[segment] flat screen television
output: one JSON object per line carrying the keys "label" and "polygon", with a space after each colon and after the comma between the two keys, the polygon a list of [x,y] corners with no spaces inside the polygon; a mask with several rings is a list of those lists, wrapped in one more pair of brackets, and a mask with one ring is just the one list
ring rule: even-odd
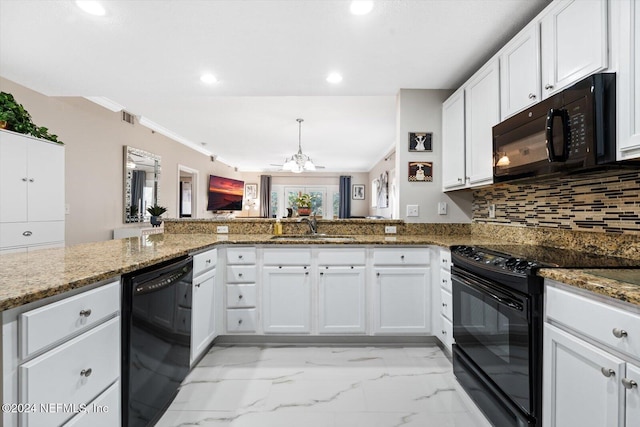
{"label": "flat screen television", "polygon": [[242,204],[244,192],[244,182],[239,180],[232,179],[218,176],[210,175],[209,181],[208,198],[208,203],[207,210],[212,211],[237,211],[242,210]]}

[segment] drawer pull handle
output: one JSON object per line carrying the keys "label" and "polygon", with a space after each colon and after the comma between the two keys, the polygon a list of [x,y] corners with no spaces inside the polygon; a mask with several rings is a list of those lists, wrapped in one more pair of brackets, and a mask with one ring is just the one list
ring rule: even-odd
{"label": "drawer pull handle", "polygon": [[243,259],[243,255],[239,255],[238,257],[239,259]]}
{"label": "drawer pull handle", "polygon": [[238,325],[241,325],[243,322],[243,320],[241,319],[238,320]]}
{"label": "drawer pull handle", "polygon": [[638,386],[637,382],[634,380],[629,379],[627,378],[623,378],[621,381],[623,386],[627,389],[631,389],[639,387]]}
{"label": "drawer pull handle", "polygon": [[238,299],[242,300],[243,299],[243,295],[241,293],[238,297]]}
{"label": "drawer pull handle", "polygon": [[528,99],[536,99],[536,95],[532,93],[530,93],[528,97],[530,98]]}
{"label": "drawer pull handle", "polygon": [[380,276],[380,272],[378,272],[375,274],[379,277]]}
{"label": "drawer pull handle", "polygon": [[209,264],[213,261],[211,259],[207,259],[205,262],[207,264]]}
{"label": "drawer pull handle", "polygon": [[441,331],[443,335],[446,335],[446,330],[443,330]]}
{"label": "drawer pull handle", "polygon": [[406,256],[402,255],[400,256],[401,260],[404,260],[406,258],[404,257]]}
{"label": "drawer pull handle", "polygon": [[200,283],[196,284],[195,283],[195,287],[199,288],[201,285]]}
{"label": "drawer pull handle", "polygon": [[628,334],[627,331],[621,329],[615,328],[612,331],[613,335],[617,338],[620,338],[627,337]]}
{"label": "drawer pull handle", "polygon": [[554,86],[550,84],[546,84],[545,87],[546,90],[550,90],[554,88]]}
{"label": "drawer pull handle", "polygon": [[243,277],[243,273],[239,273],[239,277]]}
{"label": "drawer pull handle", "polygon": [[81,310],[79,314],[82,317],[88,317],[90,316],[92,312],[91,309],[86,309],[88,310]]}
{"label": "drawer pull handle", "polygon": [[309,275],[309,272],[307,271],[306,270],[305,275]]}
{"label": "drawer pull handle", "polygon": [[320,275],[323,276],[324,274],[324,272],[320,272]]}
{"label": "drawer pull handle", "polygon": [[447,279],[442,279],[442,283],[447,283]]}
{"label": "drawer pull handle", "polygon": [[442,263],[445,264],[447,264],[447,259],[442,259]]}
{"label": "drawer pull handle", "polygon": [[447,304],[446,303],[442,303],[443,308],[444,307],[447,307]]}
{"label": "drawer pull handle", "polygon": [[86,377],[88,378],[92,373],[92,369],[90,368],[86,369],[83,369],[80,373],[81,376]]}
{"label": "drawer pull handle", "polygon": [[23,236],[28,237],[32,235],[33,234],[32,232],[27,230],[28,231],[24,231],[22,234]]}
{"label": "drawer pull handle", "polygon": [[615,376],[615,371],[612,369],[608,369],[603,367],[602,369],[601,367],[601,371],[604,376],[608,378],[612,376]]}

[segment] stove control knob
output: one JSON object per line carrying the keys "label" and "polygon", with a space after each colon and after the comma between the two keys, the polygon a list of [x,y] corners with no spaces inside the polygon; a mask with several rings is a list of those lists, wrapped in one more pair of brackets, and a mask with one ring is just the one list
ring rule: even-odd
{"label": "stove control knob", "polygon": [[524,260],[521,260],[516,263],[515,268],[517,270],[524,270],[529,266],[529,262],[528,262]]}
{"label": "stove control knob", "polygon": [[515,267],[519,260],[513,257],[506,260],[505,265],[506,267],[511,269],[511,268]]}

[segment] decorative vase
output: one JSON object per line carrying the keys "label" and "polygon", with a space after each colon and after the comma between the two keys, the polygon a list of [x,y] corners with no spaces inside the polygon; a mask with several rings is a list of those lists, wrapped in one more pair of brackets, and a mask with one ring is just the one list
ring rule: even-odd
{"label": "decorative vase", "polygon": [[3,120],[0,120],[0,129],[8,129],[8,122]]}
{"label": "decorative vase", "polygon": [[161,217],[159,216],[151,216],[150,221],[153,227],[158,227],[161,225],[162,221]]}
{"label": "decorative vase", "polygon": [[311,208],[309,207],[298,207],[298,215],[301,216],[309,216],[311,212]]}

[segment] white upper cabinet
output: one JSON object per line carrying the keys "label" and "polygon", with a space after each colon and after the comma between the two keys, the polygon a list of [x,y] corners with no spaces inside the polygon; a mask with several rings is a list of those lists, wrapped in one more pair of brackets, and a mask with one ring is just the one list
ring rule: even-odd
{"label": "white upper cabinet", "polygon": [[499,64],[498,60],[494,59],[479,71],[460,89],[443,103],[443,191],[489,184],[493,183],[492,140],[492,127],[500,122],[500,97]]}
{"label": "white upper cabinet", "polygon": [[500,78],[501,112],[502,120],[540,101],[541,97],[540,74],[540,42],[539,27],[535,25],[530,25],[504,47],[500,59]]}
{"label": "white upper cabinet", "polygon": [[596,72],[606,69],[608,65],[607,0],[556,0],[547,10],[540,23],[541,37],[542,97],[546,98],[557,91],[570,85]]}
{"label": "white upper cabinet", "polygon": [[466,153],[466,177],[470,186],[489,184],[493,182],[493,144],[492,127],[500,122],[499,64],[497,59],[488,64],[475,75],[468,83],[465,90],[465,123],[466,143],[465,147]]}
{"label": "white upper cabinet", "polygon": [[443,177],[443,190],[450,190],[465,187],[465,131],[464,88],[461,88],[443,103],[442,120],[443,144],[442,150],[443,154],[443,164],[447,166],[442,169]]}
{"label": "white upper cabinet", "polygon": [[617,83],[617,100],[618,160],[626,160],[640,157],[640,2],[632,0],[617,0],[612,3],[612,16],[616,21],[614,36],[612,42],[618,62]]}

